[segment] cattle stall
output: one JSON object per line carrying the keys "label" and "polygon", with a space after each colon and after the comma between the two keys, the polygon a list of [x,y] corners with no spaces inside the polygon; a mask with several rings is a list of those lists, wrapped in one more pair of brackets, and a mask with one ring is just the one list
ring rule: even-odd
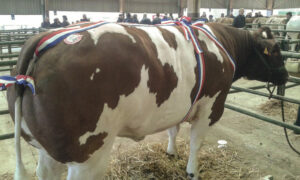
{"label": "cattle stall", "polygon": [[[256,112],[250,111],[247,109],[238,107],[237,105],[233,105],[232,103],[226,103],[226,108],[236,111],[243,114],[248,115],[261,120],[292,130],[296,132],[300,132],[300,127],[298,126],[293,125],[289,123],[283,123],[281,122],[277,119],[271,118],[260,114]],[[300,100],[292,98],[285,97],[283,92],[287,89],[289,89],[300,85],[300,79],[298,78],[289,78],[289,83],[284,87],[279,88],[277,95],[272,96],[278,100],[282,100],[285,102],[289,102],[294,103],[299,105],[300,104]],[[250,86],[246,88],[244,88],[237,86],[232,86],[232,88],[230,92],[230,94],[239,93],[245,92],[267,97],[270,96],[266,93],[264,93],[260,91],[266,87],[266,85],[257,85],[253,86]],[[3,67],[8,70],[10,69],[9,67],[14,65],[16,64],[16,60],[11,59],[11,60],[0,61],[0,67]],[[282,51],[283,56],[287,58],[290,57],[300,58],[300,53],[293,53],[285,51]],[[14,134],[13,133],[9,133],[0,136],[0,140],[10,139],[13,138]],[[0,115],[6,115],[8,114],[8,110],[4,109],[0,111]],[[288,43],[288,41],[287,41],[283,41],[281,42]]]}
{"label": "cattle stall", "polygon": [[[3,60],[12,60],[17,58],[21,48],[27,39],[28,39],[36,34],[37,34],[43,31],[43,29],[37,28],[34,28],[30,29],[26,29],[6,30],[0,30],[0,61]],[[0,69],[0,71],[3,71],[3,69]]]}

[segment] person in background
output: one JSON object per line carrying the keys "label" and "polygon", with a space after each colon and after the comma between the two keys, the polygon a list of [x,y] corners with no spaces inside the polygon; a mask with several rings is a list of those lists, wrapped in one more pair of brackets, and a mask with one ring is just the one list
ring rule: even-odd
{"label": "person in background", "polygon": [[120,22],[124,22],[124,14],[119,14],[119,16],[117,22],[120,23]]}
{"label": "person in background", "polygon": [[137,14],[134,14],[133,16],[132,23],[139,24],[138,17],[137,19]]}
{"label": "person in background", "polygon": [[162,20],[160,21],[167,21],[171,19],[169,18],[167,13],[165,13]]}
{"label": "person in background", "polygon": [[213,15],[209,15],[209,19],[208,22],[214,22],[213,17]]}
{"label": "person in background", "polygon": [[132,17],[131,19],[131,15],[132,14],[128,13],[127,12],[125,20],[123,21],[127,23],[132,23],[133,21]]}
{"label": "person in background", "polygon": [[232,26],[238,28],[243,28],[245,25],[245,21],[244,10],[242,7],[239,11],[239,15],[236,17],[234,19]]}
{"label": "person in background", "polygon": [[247,12],[246,18],[252,18],[252,13],[250,11],[248,14]]}
{"label": "person in background", "polygon": [[224,13],[221,13],[221,18],[224,18],[225,17]]}
{"label": "person in background", "polygon": [[258,17],[263,17],[263,16],[259,10],[258,15]]}
{"label": "person in background", "polygon": [[45,17],[45,21],[41,23],[41,27],[44,28],[48,29],[46,28],[50,28],[51,25],[48,17]]}
{"label": "person in background", "polygon": [[71,24],[68,22],[68,19],[66,15],[63,15],[62,18],[63,18],[63,22],[61,24],[62,27],[65,27]]}
{"label": "person in background", "polygon": [[290,20],[292,16],[292,12],[287,12],[286,15],[285,24],[287,24],[289,20]]}
{"label": "person in background", "polygon": [[174,20],[173,15],[172,13],[169,13],[169,16],[170,20]]}
{"label": "person in background", "polygon": [[148,25],[152,24],[149,18],[147,18],[147,14],[145,14],[144,13],[143,18],[140,23],[141,24],[148,24]]}
{"label": "person in background", "polygon": [[156,17],[154,18],[152,23],[153,25],[157,24],[161,24],[160,14],[158,13],[156,13]]}
{"label": "person in background", "polygon": [[231,18],[235,18],[232,12],[226,17]]}
{"label": "person in background", "polygon": [[54,23],[52,23],[50,27],[53,28],[57,28],[62,27],[61,24],[61,23],[58,18],[56,18],[54,19]]}
{"label": "person in background", "polygon": [[208,21],[207,16],[206,18],[206,14],[204,11],[201,16],[198,20],[199,21],[201,21],[203,23],[207,23]]}
{"label": "person in background", "polygon": [[90,21],[87,17],[86,14],[83,14],[82,20],[81,18],[80,20],[81,22]]}

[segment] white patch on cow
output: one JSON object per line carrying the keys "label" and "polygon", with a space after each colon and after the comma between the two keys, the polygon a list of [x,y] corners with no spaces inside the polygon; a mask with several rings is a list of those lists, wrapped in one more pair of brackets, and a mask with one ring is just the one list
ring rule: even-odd
{"label": "white patch on cow", "polygon": [[[206,134],[211,128],[209,125],[210,121],[211,121],[209,117],[213,111],[212,108],[215,102],[221,91],[217,93],[212,97],[205,96],[199,100],[195,106],[196,107],[192,110],[198,114],[194,114],[193,121],[192,121],[190,145],[190,151],[189,158],[187,166],[187,173],[190,174],[194,174],[194,178],[192,179],[198,179],[198,160],[197,155],[203,141]],[[199,111],[198,112],[195,110],[199,109]]]}
{"label": "white patch on cow", "polygon": [[[156,47],[158,55],[158,59],[164,64],[166,63],[171,64],[176,57],[174,56],[176,55],[175,50],[174,48],[170,48],[169,44],[165,41],[160,30],[156,27],[149,27],[139,26],[135,28],[145,31],[152,41]],[[186,47],[188,48],[192,48],[192,43],[190,43],[190,47]],[[177,66],[177,64],[173,64],[176,66]],[[175,68],[179,69],[176,67],[175,67]],[[170,27],[173,28],[175,27]],[[165,29],[167,29],[166,27]]]}
{"label": "white patch on cow", "polygon": [[92,73],[90,77],[91,82],[94,78],[95,74],[99,73],[100,71],[100,69],[98,68],[96,68],[95,72]]}
{"label": "white patch on cow", "polygon": [[93,72],[90,77],[90,80],[93,80],[94,78],[94,74],[95,76],[94,72]]}
{"label": "white patch on cow", "polygon": [[127,36],[131,39],[133,43],[136,43],[136,41],[133,36],[129,34],[123,26],[116,24],[112,23],[108,23],[110,24],[107,24],[100,26],[99,27],[88,30],[89,33],[91,37],[94,41],[94,44],[97,45],[99,39],[103,34],[108,33],[115,33],[122,34]]}
{"label": "white patch on cow", "polygon": [[262,37],[266,39],[268,38],[267,34],[264,30],[262,33]]}
{"label": "white patch on cow", "polygon": [[203,33],[204,32],[198,31],[199,33],[198,37],[200,40],[205,42],[209,52],[210,52],[216,55],[218,61],[219,60],[222,64],[224,60],[221,54],[221,51],[214,42],[207,37],[208,36]]}

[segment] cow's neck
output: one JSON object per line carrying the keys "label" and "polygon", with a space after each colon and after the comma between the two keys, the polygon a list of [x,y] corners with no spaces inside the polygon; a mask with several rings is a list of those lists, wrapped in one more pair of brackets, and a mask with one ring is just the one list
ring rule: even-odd
{"label": "cow's neck", "polygon": [[246,64],[248,60],[252,57],[254,50],[254,40],[252,34],[248,31],[238,29],[223,25],[217,24],[211,24],[215,34],[224,47],[226,49],[236,62],[236,69],[234,77],[234,81],[244,76],[243,72],[245,72]]}

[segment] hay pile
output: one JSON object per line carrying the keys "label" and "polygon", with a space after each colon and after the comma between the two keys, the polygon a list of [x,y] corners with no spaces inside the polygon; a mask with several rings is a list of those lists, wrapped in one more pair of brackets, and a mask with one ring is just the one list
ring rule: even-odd
{"label": "hay pile", "polygon": [[[179,157],[177,158],[168,156],[166,153],[167,143],[140,143],[137,148],[123,151],[119,149],[117,151],[112,157],[109,171],[105,178],[106,180],[117,179],[142,179],[177,180],[186,179],[186,165],[188,160],[189,146],[184,140],[179,140],[177,141]],[[259,170],[244,163],[242,159],[239,157],[237,152],[228,147],[220,149],[206,145],[199,151],[199,161],[200,163],[199,170],[201,178],[205,180],[214,179],[239,179],[255,178],[259,177]]]}
{"label": "hay pile", "polygon": [[[143,142],[138,144],[136,148],[121,150],[121,147],[112,153],[110,166],[104,180],[181,180],[186,180],[186,174],[185,170],[188,159],[189,150],[189,146],[187,142],[181,139],[177,141],[179,158],[171,157],[166,154],[167,142],[162,143],[158,142],[152,143]],[[215,146],[211,146],[204,143],[204,144],[199,153],[198,159],[200,163],[199,168],[200,175],[203,180],[224,180],[247,179],[259,179],[261,175],[259,170],[254,165],[252,166],[240,157],[237,151],[230,147],[219,149]],[[13,180],[13,174],[4,174],[0,176],[0,180]],[[34,175],[33,179],[38,179]]]}
{"label": "hay pile", "polygon": [[[279,100],[275,100],[273,99],[269,101],[261,105],[260,105],[259,109],[265,114],[271,116],[273,116],[281,118],[281,104]],[[297,117],[298,105],[292,103],[284,102],[284,106],[285,118],[286,120],[290,120],[290,122],[294,122],[295,121]]]}
{"label": "hay pile", "polygon": [[14,178],[13,179],[13,174],[5,173],[6,174],[2,174],[0,177],[0,180],[13,180]]}

